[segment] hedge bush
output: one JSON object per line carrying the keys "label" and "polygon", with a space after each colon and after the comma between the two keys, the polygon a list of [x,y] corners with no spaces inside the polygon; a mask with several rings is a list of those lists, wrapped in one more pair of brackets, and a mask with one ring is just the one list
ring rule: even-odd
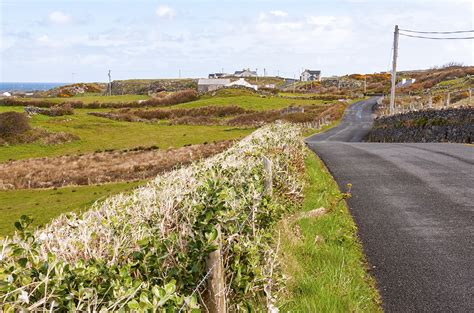
{"label": "hedge bush", "polygon": [[14,112],[6,112],[4,113],[0,113],[0,137],[4,138],[13,137],[24,133],[30,129],[29,123],[26,114],[22,113]]}
{"label": "hedge bush", "polygon": [[[285,212],[301,200],[304,164],[304,145],[298,127],[285,123],[277,123],[261,128],[226,151],[211,158],[159,176],[153,181],[129,194],[118,195],[96,204],[80,217],[73,214],[61,216],[42,229],[32,231],[28,229],[30,218],[24,217],[16,225],[18,233],[0,244],[0,299],[3,311],[37,310],[77,310],[81,311],[126,310],[194,311],[204,307],[202,294],[206,291],[206,278],[205,261],[208,253],[216,249],[217,228],[222,232],[222,249],[227,297],[229,311],[261,311],[275,302],[274,296],[282,286],[283,281],[276,258],[276,246],[272,233],[273,227]],[[264,172],[262,161],[264,155],[273,163],[273,197],[265,195],[263,186]]]}

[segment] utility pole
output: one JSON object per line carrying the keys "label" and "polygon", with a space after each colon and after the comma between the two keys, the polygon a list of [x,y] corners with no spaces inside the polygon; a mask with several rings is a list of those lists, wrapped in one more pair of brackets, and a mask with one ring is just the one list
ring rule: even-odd
{"label": "utility pole", "polygon": [[75,72],[71,73],[72,77],[72,83],[75,83],[75,73],[73,73]]}
{"label": "utility pole", "polygon": [[179,69],[179,79],[181,79],[181,69]]}
{"label": "utility pole", "polygon": [[367,90],[366,88],[367,86],[367,77],[368,76],[364,75],[364,96]]}
{"label": "utility pole", "polygon": [[110,97],[112,95],[112,91],[111,78],[111,70],[108,71],[109,85],[109,93]]}
{"label": "utility pole", "polygon": [[392,65],[391,82],[391,86],[390,107],[390,114],[394,114],[395,112],[395,98],[396,76],[396,68],[397,62],[398,48],[399,30],[398,25],[395,25],[394,37],[393,48],[393,61]]}

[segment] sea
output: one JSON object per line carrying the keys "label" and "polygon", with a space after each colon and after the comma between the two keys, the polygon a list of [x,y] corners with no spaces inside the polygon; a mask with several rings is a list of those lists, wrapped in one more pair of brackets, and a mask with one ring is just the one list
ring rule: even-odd
{"label": "sea", "polygon": [[0,82],[0,94],[4,92],[23,91],[23,92],[36,91],[42,91],[61,86],[69,84],[70,83],[48,82]]}

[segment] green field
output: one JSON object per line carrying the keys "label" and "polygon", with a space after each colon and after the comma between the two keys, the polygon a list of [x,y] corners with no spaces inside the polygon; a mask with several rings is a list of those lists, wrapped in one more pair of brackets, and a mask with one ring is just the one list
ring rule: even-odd
{"label": "green field", "polygon": [[[180,147],[185,145],[241,138],[249,134],[254,129],[220,126],[176,125],[170,126],[164,121],[156,123],[133,123],[122,121],[118,121],[92,116],[86,113],[96,111],[110,111],[114,109],[75,109],[75,114],[70,116],[52,117],[41,115],[32,116],[31,125],[52,132],[66,132],[77,136],[81,139],[67,143],[52,145],[45,145],[38,143],[23,144],[0,147],[0,162],[29,158],[55,156],[70,154],[78,154],[103,150],[127,149],[139,146],[157,146],[162,149]],[[168,109],[183,108],[192,108],[213,105],[236,105],[251,110],[260,110],[280,109],[292,105],[331,105],[330,101],[299,99],[290,99],[279,97],[265,97],[246,90],[230,90],[219,90],[216,96],[207,95],[196,101],[181,104],[167,107]],[[125,102],[149,98],[145,96],[130,95],[120,96],[98,96],[87,95],[70,98],[90,103],[94,101],[105,102]],[[0,106],[0,112],[13,111],[22,112],[24,107]],[[46,98],[50,100],[61,102],[65,98]]]}
{"label": "green field", "polygon": [[94,102],[105,103],[114,103],[133,102],[141,100],[146,100],[150,98],[149,96],[145,95],[121,95],[103,96],[95,94],[86,94],[84,95],[78,95],[71,97],[58,97],[36,98],[25,98],[23,99],[25,102],[34,100],[36,101],[40,101],[42,100],[51,102],[60,103],[72,101],[80,101],[86,104]]}
{"label": "green field", "polygon": [[[348,210],[345,201],[341,200],[341,193],[337,185],[323,164],[313,152],[309,152],[306,162],[307,176],[307,184],[304,191],[305,196],[302,211],[308,211],[322,207],[327,209],[328,213],[320,217],[302,218],[292,222],[286,222],[291,225],[279,227],[281,236],[281,258],[285,272],[289,279],[287,285],[287,293],[282,301],[283,312],[381,312],[379,295],[375,287],[375,280],[366,272],[367,268],[361,246],[357,237],[357,229]],[[295,234],[294,229],[298,229],[299,236]]]}
{"label": "green field", "polygon": [[18,220],[21,215],[28,215],[34,219],[33,226],[38,226],[43,225],[62,213],[69,212],[80,212],[90,207],[96,200],[103,199],[109,196],[109,195],[127,191],[143,183],[144,182],[130,182],[126,183],[119,183],[100,185],[80,186],[76,186],[52,189],[14,190],[0,191],[0,230],[0,236],[11,235],[14,231],[14,222]]}
{"label": "green field", "polygon": [[216,106],[231,105],[237,105],[245,109],[263,111],[261,110],[280,109],[290,106],[313,105],[330,105],[331,101],[300,99],[292,99],[277,97],[269,97],[250,95],[238,95],[234,96],[212,97],[201,99],[194,101],[173,106],[172,108],[192,108],[202,106],[208,106],[212,105]]}
{"label": "green field", "polygon": [[[76,109],[74,115],[55,117],[51,117],[43,115],[35,115],[31,120],[31,126],[45,129],[52,132],[66,132],[79,136],[80,140],[62,144],[52,145],[45,145],[37,143],[24,144],[0,147],[0,162],[37,157],[56,156],[68,154],[78,154],[108,149],[126,149],[141,146],[157,146],[161,149],[167,149],[173,147],[181,147],[186,145],[240,138],[249,134],[254,129],[237,128],[225,126],[208,126],[176,125],[170,126],[163,123],[135,123],[119,121],[88,115],[87,112],[100,110]],[[22,111],[23,107],[0,107],[0,112],[13,111]]]}

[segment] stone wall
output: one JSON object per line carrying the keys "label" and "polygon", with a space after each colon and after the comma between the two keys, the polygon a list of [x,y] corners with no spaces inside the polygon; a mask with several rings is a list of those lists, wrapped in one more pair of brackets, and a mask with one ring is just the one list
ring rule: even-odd
{"label": "stone wall", "polygon": [[372,142],[445,142],[472,143],[474,140],[474,107],[462,107],[437,110],[430,110],[416,111],[385,117],[375,119],[373,127],[367,137],[367,141]]}

